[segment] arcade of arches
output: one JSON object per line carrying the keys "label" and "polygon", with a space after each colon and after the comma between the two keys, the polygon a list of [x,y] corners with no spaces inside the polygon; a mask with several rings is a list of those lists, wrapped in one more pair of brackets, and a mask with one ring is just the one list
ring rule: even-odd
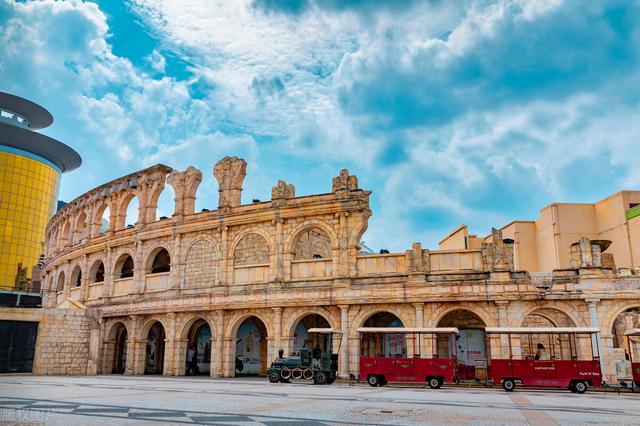
{"label": "arcade of arches", "polygon": [[[47,226],[43,286],[42,330],[36,351],[35,374],[102,373],[230,376],[263,373],[280,350],[293,354],[305,347],[328,346],[327,339],[307,333],[313,327],[339,328],[344,333],[331,342],[339,354],[339,375],[358,374],[359,355],[411,356],[417,352],[444,356],[454,351],[469,376],[479,373],[491,351],[510,347],[529,357],[533,348],[524,338],[488,342],[485,330],[489,327],[553,326],[599,327],[602,331],[598,343],[607,380],[617,379],[617,362],[625,357],[625,330],[640,326],[640,280],[637,274],[603,265],[602,245],[580,236],[557,250],[571,250],[573,268],[545,272],[544,276],[514,269],[514,241],[495,229],[476,249],[430,250],[417,243],[399,252],[365,253],[360,243],[369,225],[371,192],[359,187],[358,178],[345,170],[326,180],[327,193],[298,196],[294,185],[282,181],[274,182],[269,200],[243,205],[242,187],[247,165],[241,158],[225,157],[214,166],[214,176],[218,183],[218,205],[196,211],[196,197],[203,173],[192,167],[182,171],[160,164],[108,182],[76,198],[57,212]],[[443,336],[431,341],[390,334],[382,343],[360,337],[356,329],[363,327],[457,327],[462,332],[454,342]],[[575,349],[565,340],[543,341],[541,336],[531,336],[554,355]],[[169,187],[173,192],[173,210],[158,218],[158,199]],[[83,329],[59,328],[64,317],[83,317]],[[72,369],[60,365],[48,351],[51,346],[71,360]],[[74,338],[60,342],[55,339],[62,332]]]}

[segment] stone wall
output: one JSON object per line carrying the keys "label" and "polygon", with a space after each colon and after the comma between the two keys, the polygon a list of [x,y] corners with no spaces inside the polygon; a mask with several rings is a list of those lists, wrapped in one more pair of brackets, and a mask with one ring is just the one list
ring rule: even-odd
{"label": "stone wall", "polygon": [[263,237],[257,234],[254,233],[244,236],[238,244],[235,251],[234,258],[236,266],[256,264],[265,264],[269,263],[269,252],[267,243]]}
{"label": "stone wall", "polygon": [[98,322],[92,318],[88,309],[60,309],[44,308],[40,309],[26,308],[1,308],[0,313],[1,320],[38,322],[38,331],[34,361],[33,374],[40,375],[83,375],[96,373],[96,361],[98,354],[97,348],[100,338]]}

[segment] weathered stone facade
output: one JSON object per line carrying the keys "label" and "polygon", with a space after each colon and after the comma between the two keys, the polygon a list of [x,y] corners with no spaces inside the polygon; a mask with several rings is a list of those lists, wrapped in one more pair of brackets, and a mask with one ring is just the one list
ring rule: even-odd
{"label": "weathered stone facade", "polygon": [[[55,215],[47,229],[47,261],[43,274],[46,311],[66,316],[67,323],[50,322],[57,327],[42,326],[38,347],[38,374],[112,373],[143,374],[149,365],[168,375],[185,375],[187,351],[196,327],[208,325],[210,332],[210,375],[232,377],[238,370],[236,355],[238,330],[249,321],[259,338],[261,369],[276,356],[278,349],[293,350],[299,324],[321,323],[344,331],[340,352],[340,375],[357,374],[360,343],[356,329],[373,321],[382,312],[409,327],[454,326],[473,329],[495,326],[551,325],[594,326],[602,329],[600,345],[607,379],[615,380],[614,360],[625,356],[613,323],[622,314],[633,318],[623,323],[634,323],[640,303],[640,276],[623,276],[603,266],[599,242],[595,250],[587,239],[571,249],[577,260],[575,268],[534,275],[513,269],[513,243],[495,230],[491,240],[477,249],[453,250],[426,250],[417,242],[404,253],[362,254],[359,242],[368,225],[370,192],[359,188],[357,178],[344,169],[332,182],[332,193],[295,197],[295,187],[282,181],[272,188],[272,201],[241,205],[240,198],[246,163],[241,159],[227,157],[213,168],[220,185],[219,210],[194,213],[195,194],[202,174],[192,167],[181,173],[160,164],[111,182],[77,198]],[[56,356],[43,346],[72,335],[86,342],[68,342],[80,358],[87,352],[87,362],[65,368],[66,354],[57,361],[42,359]],[[166,181],[175,191],[175,211],[171,219],[155,220],[157,199]],[[134,227],[125,227],[125,211],[134,195],[139,199],[139,219]],[[169,255],[168,272],[153,273],[159,252]],[[110,207],[110,227],[101,235],[99,222],[106,207]],[[87,322],[71,322],[84,316]]]}

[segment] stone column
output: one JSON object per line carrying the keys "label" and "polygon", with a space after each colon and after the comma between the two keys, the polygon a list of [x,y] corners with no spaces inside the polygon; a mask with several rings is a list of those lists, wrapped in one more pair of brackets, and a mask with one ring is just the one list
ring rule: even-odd
{"label": "stone column", "polygon": [[108,247],[105,251],[104,270],[104,278],[102,294],[102,299],[106,299],[111,296],[112,292],[113,282],[113,268],[114,266],[112,256],[112,248]]}
{"label": "stone column", "polygon": [[[424,328],[424,303],[414,303],[413,305],[415,309],[415,328]],[[415,335],[418,340],[415,345],[416,353],[423,357],[426,355],[425,350],[426,345],[425,340],[431,337],[427,335]]]}
{"label": "stone column", "polygon": [[[597,306],[600,299],[586,299],[585,302],[587,303],[589,316],[590,326],[595,328],[599,328],[598,311]],[[599,357],[603,380],[607,377],[604,359],[604,354],[600,332],[593,341],[592,346],[592,350],[594,355],[599,348]]]}
{"label": "stone column", "polygon": [[129,317],[130,319],[130,329],[128,330],[127,355],[125,363],[125,374],[129,375],[136,374],[135,370],[136,352],[136,338],[140,322],[140,317],[136,315],[133,315]]}
{"label": "stone column", "polygon": [[337,267],[338,277],[348,277],[349,273],[348,242],[348,227],[347,220],[348,212],[340,212],[336,214],[338,216],[339,222],[338,263]]}
{"label": "stone column", "polygon": [[89,297],[89,278],[90,272],[88,264],[88,257],[86,253],[82,257],[82,264],[81,268],[82,272],[81,287],[81,294],[80,301],[86,301]]}
{"label": "stone column", "polygon": [[176,364],[175,359],[175,337],[176,317],[175,313],[171,312],[166,315],[167,319],[168,329],[164,331],[166,332],[165,343],[165,350],[163,368],[163,375],[177,375],[175,369]]}
{"label": "stone column", "polygon": [[220,229],[221,235],[220,237],[221,251],[220,279],[221,285],[227,288],[230,282],[229,264],[228,241],[228,227],[223,225]]}
{"label": "stone column", "polygon": [[181,253],[181,240],[182,234],[178,233],[174,235],[173,246],[173,255],[171,259],[170,279],[170,283],[169,288],[176,289],[181,287],[181,272],[182,268]]}
{"label": "stone column", "polygon": [[268,354],[267,365],[269,365],[271,361],[277,357],[279,349],[284,349],[281,342],[282,338],[282,307],[273,307],[272,309],[274,314],[273,318],[274,330],[274,334],[273,338],[270,342]]}
{"label": "stone column", "polygon": [[342,333],[341,343],[339,357],[339,377],[344,378],[349,378],[349,334],[348,317],[349,305],[341,305],[339,306],[341,313],[341,321],[340,325]]}
{"label": "stone column", "polygon": [[138,294],[142,294],[145,289],[145,277],[147,272],[146,267],[143,263],[143,245],[142,241],[136,241],[136,247],[134,263],[134,274],[133,279],[132,292]]}
{"label": "stone column", "polygon": [[212,345],[212,351],[211,358],[214,365],[212,366],[211,373],[212,377],[221,377],[224,375],[223,368],[223,364],[224,354],[223,350],[224,328],[224,310],[220,310],[216,312],[215,327],[215,341]]}
{"label": "stone column", "polygon": [[283,231],[283,219],[276,219],[272,222],[274,222],[276,227],[275,242],[275,256],[274,281],[283,281],[284,274],[283,267],[283,254],[284,250]]}
{"label": "stone column", "polygon": [[[504,300],[499,300],[494,302],[496,304],[498,311],[498,323],[500,327],[508,327],[508,314],[507,309],[510,301]],[[499,335],[500,347],[500,356],[503,358],[509,358],[509,342],[510,336],[502,334]],[[516,339],[511,339],[512,347],[512,353],[515,358],[519,358],[521,354],[519,344],[519,337]],[[517,339],[518,345],[517,347],[513,346]]]}

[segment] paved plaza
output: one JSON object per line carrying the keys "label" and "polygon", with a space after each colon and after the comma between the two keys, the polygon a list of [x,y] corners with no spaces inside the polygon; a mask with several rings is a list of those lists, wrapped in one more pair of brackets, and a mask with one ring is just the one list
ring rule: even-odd
{"label": "paved plaza", "polygon": [[69,425],[168,424],[284,425],[361,424],[583,424],[587,423],[640,424],[640,394],[592,392],[579,396],[568,392],[517,391],[510,394],[496,388],[445,388],[438,390],[402,387],[373,388],[363,385],[338,384],[319,386],[304,383],[270,384],[259,378],[224,379],[110,376],[71,377],[5,376],[0,379],[0,423]]}

